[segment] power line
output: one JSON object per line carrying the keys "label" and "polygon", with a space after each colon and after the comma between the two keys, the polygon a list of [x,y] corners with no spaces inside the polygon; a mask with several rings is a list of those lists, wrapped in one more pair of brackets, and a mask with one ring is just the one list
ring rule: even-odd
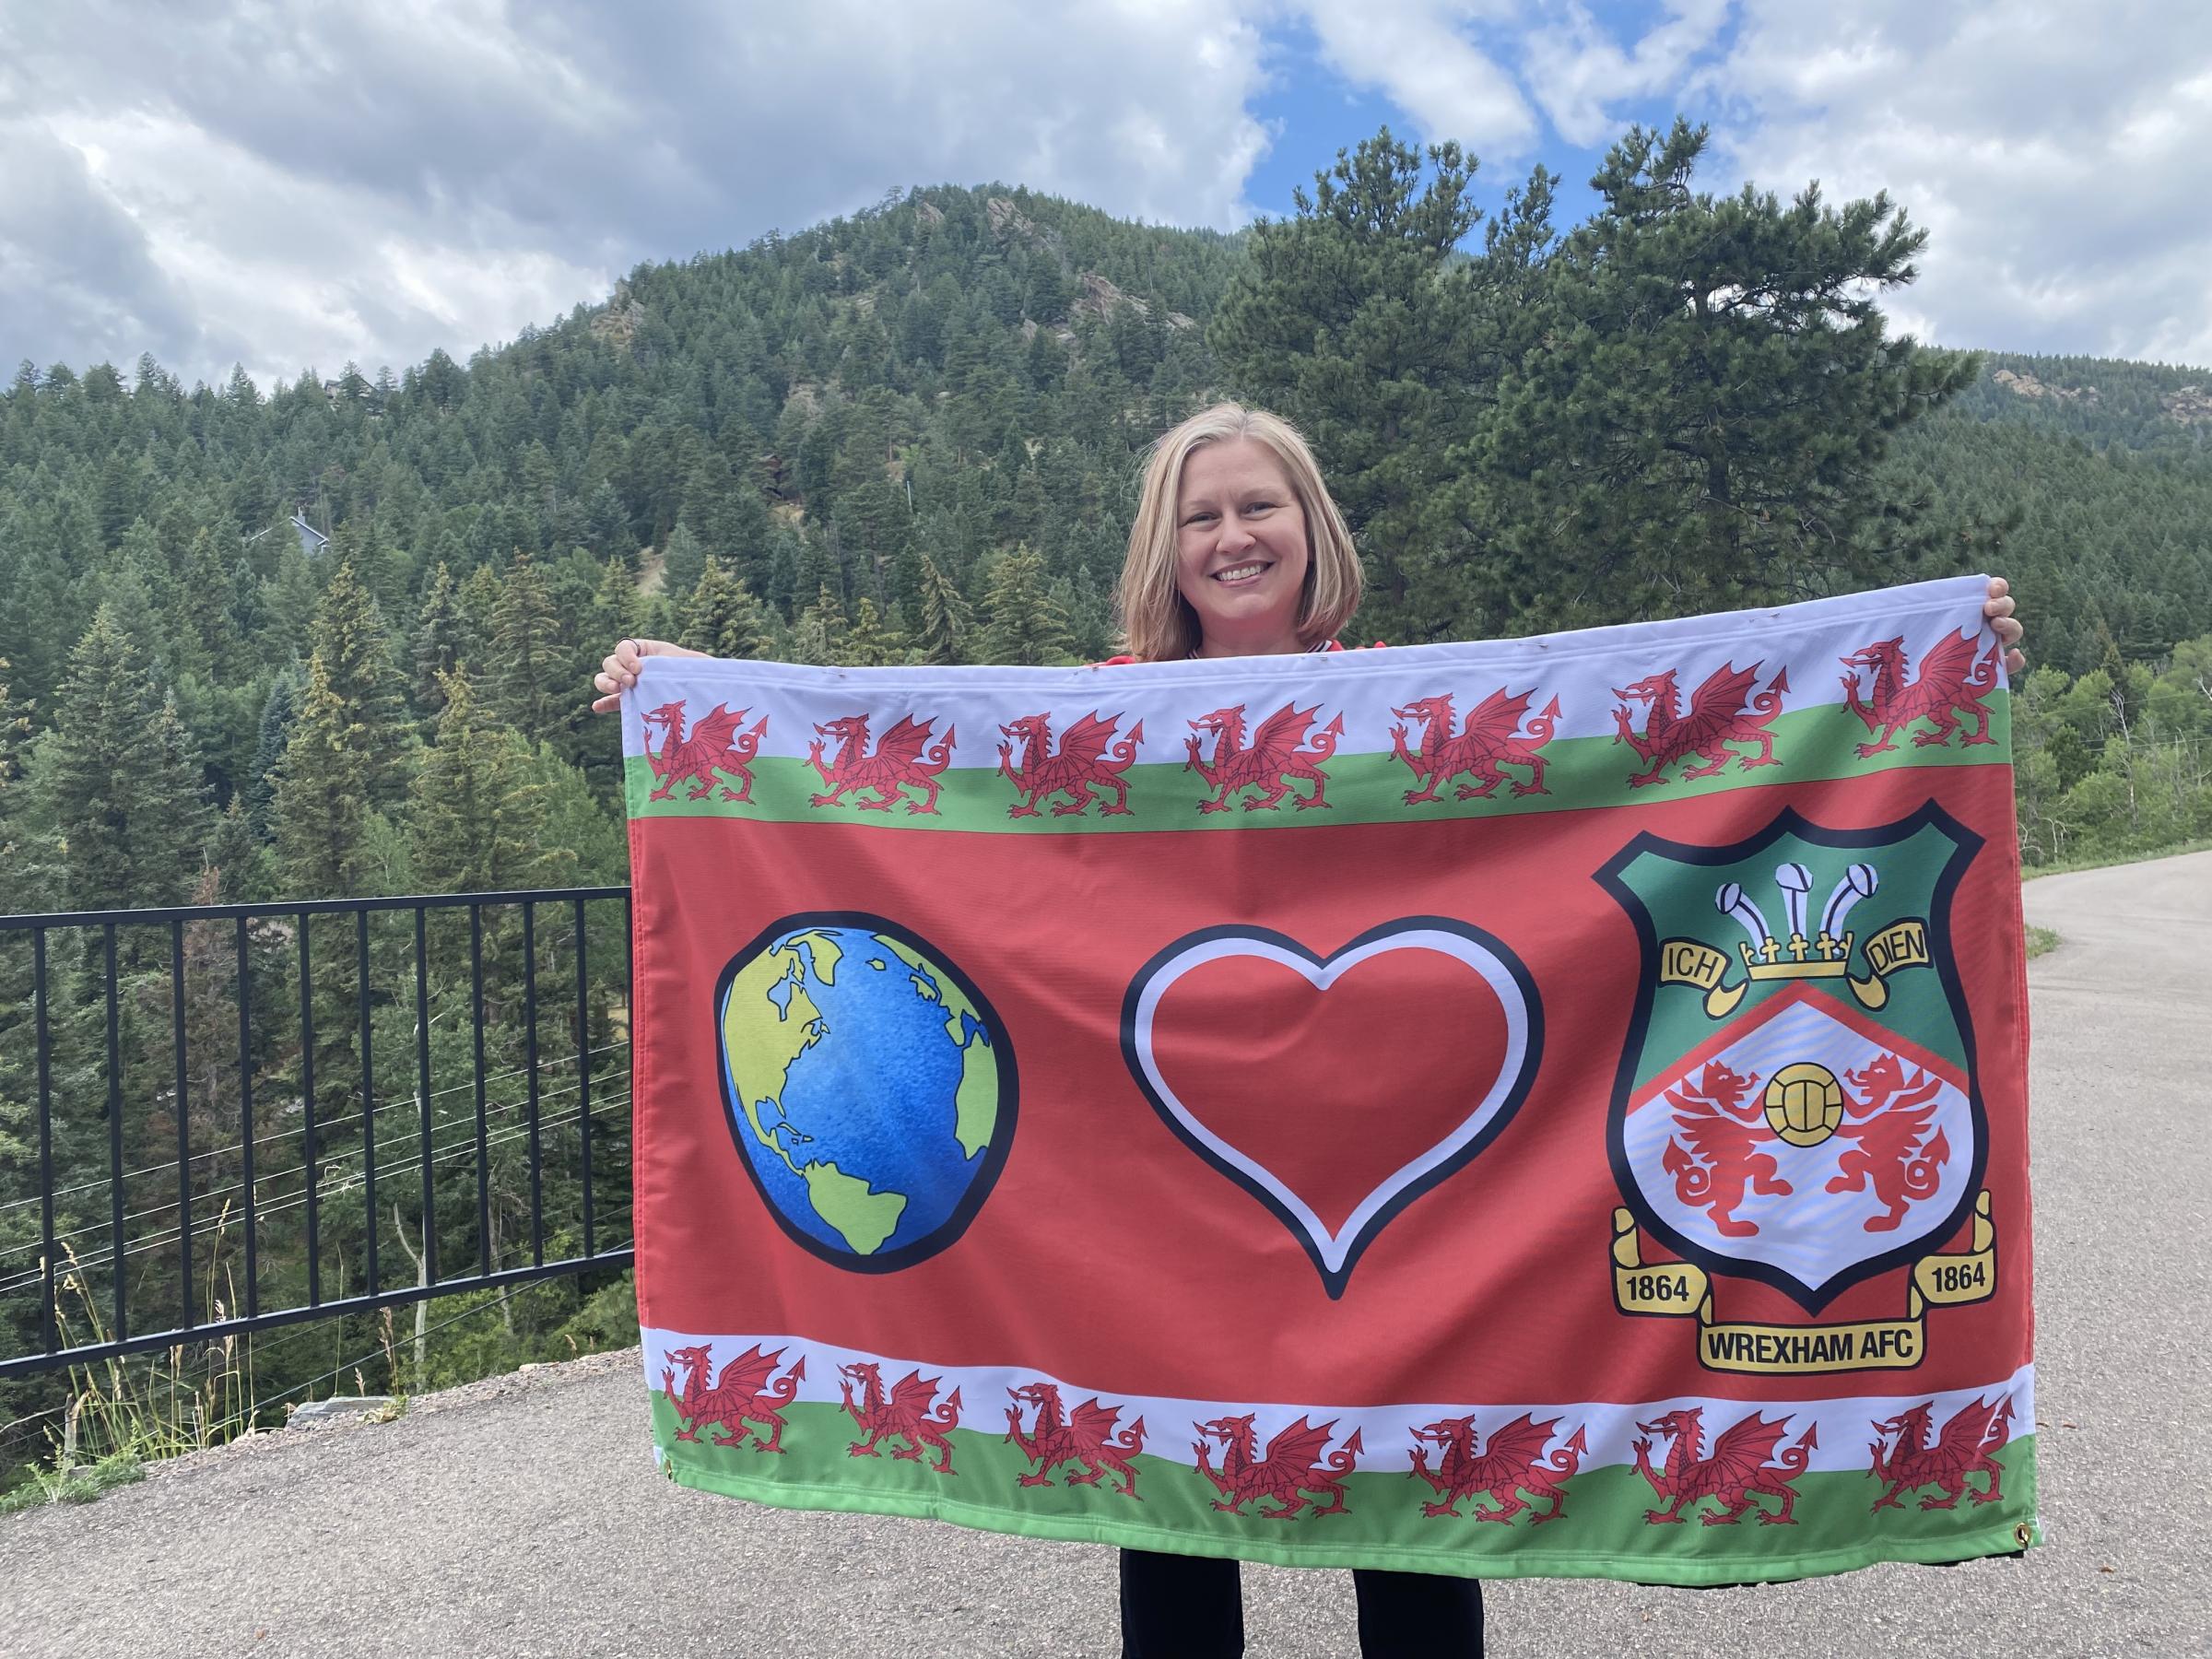
{"label": "power line", "polygon": [[[101,1177],[55,1190],[54,1197],[106,1187],[118,1179],[128,1182],[179,1168],[179,1160],[171,1160],[124,1171],[118,1177]],[[417,1104],[422,1097],[410,1093],[387,1096],[383,1103],[371,1107],[371,1116]],[[241,1151],[246,1143],[241,1142],[191,1154],[183,1162],[194,1163]],[[255,1138],[252,1144],[256,1147],[292,1137],[299,1131],[286,1128]],[[557,1071],[576,1063],[573,1056],[566,1055],[539,1062],[540,1071]],[[473,1079],[431,1092],[428,1099],[435,1100],[476,1087]],[[519,1066],[486,1077],[487,1084],[527,1074],[528,1066]],[[629,1046],[628,1038],[586,1051],[591,1055],[606,1054]],[[0,1202],[0,1211],[41,1202],[40,1194]],[[337,1121],[341,1123],[359,1121],[359,1112],[348,1107]]]}
{"label": "power line", "polygon": [[[88,1237],[91,1233],[112,1230],[112,1219],[93,1219],[56,1236],[56,1242]],[[183,1200],[174,1197],[124,1216],[125,1224],[179,1208]],[[243,1194],[243,1181],[207,1190],[194,1196],[195,1203],[211,1203],[226,1200],[230,1194]],[[429,1126],[432,1135],[456,1124],[474,1124],[476,1112],[465,1111],[441,1119],[433,1116]],[[488,1103],[483,1113],[486,1122],[528,1107],[530,1099],[526,1096],[497,1107]],[[0,1251],[0,1260],[30,1253],[43,1248],[41,1241],[31,1241]],[[554,1089],[541,1089],[537,1097],[540,1103],[582,1090],[581,1081]],[[344,1159],[360,1155],[359,1148],[347,1148],[321,1161],[320,1168],[326,1171],[341,1166]],[[256,1176],[256,1186],[305,1173],[288,1167],[271,1171],[266,1177]],[[377,1112],[413,1104],[412,1096],[396,1100],[390,1108],[372,1109]],[[610,1094],[603,1098],[612,1103],[618,1098]],[[618,1099],[627,1103],[627,1090]]]}
{"label": "power line", "polygon": [[[178,1241],[181,1230],[171,1228],[125,1244],[121,1254],[125,1257],[170,1248]],[[366,1186],[365,1174],[356,1173],[317,1184],[317,1197],[325,1203]],[[307,1202],[305,1187],[255,1206],[256,1220],[301,1206]],[[430,1162],[434,1165],[476,1153],[474,1135],[433,1149]],[[39,1266],[0,1282],[0,1296],[12,1295],[43,1280],[44,1269]],[[106,1253],[76,1260],[70,1270],[82,1276],[97,1270],[115,1268],[117,1255],[112,1247]],[[423,1160],[418,1156],[378,1164],[379,1179],[421,1169]],[[486,1150],[529,1135],[529,1124],[509,1126],[486,1138]],[[196,1239],[225,1230],[231,1224],[226,1212],[194,1226],[190,1235]],[[539,1133],[582,1120],[582,1110],[538,1119]],[[607,1124],[606,1135],[614,1140],[626,1132],[626,1126],[617,1122]],[[629,1104],[628,1094],[605,1101],[609,1108]]]}

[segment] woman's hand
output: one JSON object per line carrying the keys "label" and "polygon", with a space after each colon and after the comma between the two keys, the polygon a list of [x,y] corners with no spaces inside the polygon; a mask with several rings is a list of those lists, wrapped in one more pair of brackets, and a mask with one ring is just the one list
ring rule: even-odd
{"label": "woman's hand", "polygon": [[2024,655],[2018,647],[2024,636],[2024,627],[2014,616],[2016,603],[2009,595],[2008,582],[2004,578],[1991,578],[1983,613],[2005,650],[2004,661],[2007,676],[2018,676],[2024,666]]}
{"label": "woman's hand", "polygon": [[605,659],[592,684],[599,695],[591,705],[594,712],[612,712],[619,706],[621,695],[634,686],[642,658],[653,655],[698,657],[707,654],[666,641],[626,637]]}

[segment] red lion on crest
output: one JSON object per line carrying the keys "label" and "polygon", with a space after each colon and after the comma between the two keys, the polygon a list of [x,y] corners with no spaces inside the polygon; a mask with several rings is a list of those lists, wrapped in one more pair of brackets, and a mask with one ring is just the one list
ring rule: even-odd
{"label": "red lion on crest", "polygon": [[1677,1198],[1692,1207],[1705,1207],[1717,1231],[1724,1237],[1746,1237],[1758,1233],[1758,1224],[1734,1217],[1732,1210],[1745,1199],[1747,1188],[1762,1194],[1790,1194],[1793,1186],[1780,1177],[1777,1159],[1759,1147],[1777,1139],[1766,1122],[1762,1104],[1757,1095],[1759,1077],[1736,1074],[1721,1061],[1707,1063],[1695,1084],[1687,1079],[1665,1090],[1665,1100],[1674,1110],[1677,1135],[1670,1138],[1662,1158],[1663,1168],[1675,1178]]}
{"label": "red lion on crest", "polygon": [[[1841,660],[1848,671],[1841,677],[1849,712],[1857,716],[1876,741],[1856,746],[1861,759],[1894,748],[1897,735],[1916,721],[1927,720],[1932,729],[1913,735],[1914,747],[1944,746],[1960,727],[1959,715],[1979,716],[1980,730],[1962,738],[1963,747],[1992,743],[1991,712],[1978,699],[1997,685],[2000,647],[1994,643],[1977,664],[1975,635],[1969,629],[1957,636],[1947,635],[1925,655],[1918,677],[1908,683],[1904,678],[1909,662],[1902,637],[1869,644]],[[1872,671],[1871,695],[1862,698],[1858,670]]]}
{"label": "red lion on crest", "polygon": [[1836,1133],[1859,1143],[1841,1158],[1840,1173],[1827,1182],[1828,1192],[1865,1191],[1871,1182],[1877,1200],[1888,1207],[1886,1215],[1869,1218],[1863,1225],[1866,1231],[1889,1231],[1899,1228],[1910,1203],[1933,1196],[1939,1188],[1939,1171],[1951,1156],[1947,1140],[1940,1127],[1927,1139],[1942,1081],[1916,1068],[1910,1080],[1898,1055],[1884,1053],[1861,1071],[1845,1072],[1845,1080],[1865,1098],[1845,1100],[1845,1121]]}
{"label": "red lion on crest", "polygon": [[[1319,708],[1300,711],[1288,703],[1262,722],[1247,746],[1245,708],[1241,704],[1210,712],[1190,722],[1193,732],[1186,739],[1188,757],[1184,770],[1197,771],[1217,796],[1199,805],[1202,814],[1226,810],[1236,793],[1251,787],[1260,794],[1242,802],[1243,810],[1276,809],[1290,792],[1291,779],[1303,779],[1313,786],[1310,796],[1294,798],[1297,810],[1326,806],[1326,778],[1320,766],[1333,756],[1345,726],[1340,713],[1317,734],[1312,731]],[[1202,734],[1215,738],[1212,760],[1208,763],[1202,747]]]}
{"label": "red lion on crest", "polygon": [[[933,746],[929,743],[933,723],[904,716],[880,738],[873,754],[867,751],[868,716],[861,714],[838,718],[815,728],[818,736],[810,742],[808,759],[824,782],[825,793],[809,795],[810,806],[820,806],[839,805],[846,794],[857,790],[875,791],[876,798],[858,801],[861,810],[888,811],[908,787],[924,792],[924,800],[906,802],[909,814],[936,814],[939,788],[938,776],[949,763],[956,738],[952,727]],[[837,745],[834,760],[825,765],[825,739]]]}
{"label": "red lion on crest", "polygon": [[[1392,712],[1399,720],[1418,722],[1423,726],[1418,750],[1408,750],[1405,724],[1393,727],[1394,756],[1409,767],[1418,787],[1404,795],[1406,805],[1435,801],[1443,783],[1461,773],[1479,781],[1457,786],[1457,799],[1488,797],[1502,783],[1510,783],[1513,796],[1544,794],[1545,758],[1538,752],[1553,736],[1561,708],[1555,696],[1537,715],[1527,714],[1535,691],[1513,694],[1500,687],[1466,714],[1463,729],[1453,733],[1453,699],[1447,695],[1421,699]],[[1507,764],[1528,767],[1529,782],[1510,781],[1500,769]]]}
{"label": "red lion on crest", "polygon": [[[1633,788],[1671,781],[1663,775],[1668,767],[1696,755],[1705,763],[1681,771],[1684,781],[1714,776],[1734,758],[1740,771],[1779,763],[1768,726],[1782,711],[1782,696],[1788,688],[1786,668],[1778,672],[1764,690],[1752,695],[1761,665],[1740,671],[1726,664],[1709,676],[1691,695],[1688,710],[1680,709],[1676,670],[1665,670],[1614,692],[1623,702],[1616,708],[1617,742],[1627,741],[1647,767],[1628,780]],[[1629,704],[1637,700],[1649,706],[1644,731],[1634,730]],[[1733,755],[1729,745],[1758,745],[1756,756]]]}
{"label": "red lion on crest", "polygon": [[[1043,798],[1054,794],[1066,794],[1068,800],[1051,808],[1053,816],[1078,816],[1092,803],[1094,786],[1114,791],[1115,800],[1100,807],[1101,816],[1129,815],[1128,786],[1121,775],[1135,762],[1144,732],[1141,719],[1118,743],[1113,741],[1120,717],[1101,718],[1095,711],[1077,721],[1063,736],[1057,754],[1053,751],[1049,712],[1019,717],[1000,728],[1005,739],[999,746],[999,771],[1013,782],[1024,798],[1007,809],[1009,818],[1036,817]],[[1022,746],[1022,762],[1017,768],[1012,754],[1016,744]]]}
{"label": "red lion on crest", "polygon": [[[1919,1506],[1923,1511],[1955,1509],[1962,1496],[1977,1506],[2000,1499],[2002,1469],[1992,1454],[2007,1443],[2013,1403],[2009,1394],[1996,1401],[1978,1400],[1956,1412],[1936,1437],[1932,1428],[1932,1400],[1908,1408],[1894,1418],[1872,1424],[1877,1438],[1871,1445],[1871,1473],[1888,1484],[1871,1508],[1900,1507],[1903,1495],[1924,1486],[1937,1485],[1942,1494],[1923,1497]],[[1987,1477],[1984,1490],[1971,1491],[1970,1477],[1978,1472]]]}
{"label": "red lion on crest", "polygon": [[[1439,1495],[1439,1501],[1422,1503],[1424,1517],[1459,1516],[1458,1502],[1487,1495],[1500,1507],[1473,1511],[1474,1520],[1509,1524],[1530,1505],[1518,1495],[1522,1490],[1551,1504],[1549,1512],[1532,1515],[1532,1526],[1562,1517],[1564,1505],[1563,1483],[1574,1476],[1587,1449],[1585,1430],[1580,1426],[1548,1460],[1543,1456],[1559,1419],[1536,1423],[1531,1414],[1524,1414],[1493,1431],[1487,1447],[1477,1453],[1475,1418],[1447,1418],[1413,1430],[1410,1478],[1424,1479]],[[1441,1453],[1438,1467],[1430,1469],[1425,1441],[1435,1442]]]}
{"label": "red lion on crest", "polygon": [[[769,1382],[782,1361],[783,1349],[765,1354],[759,1345],[725,1362],[718,1378],[710,1386],[711,1347],[705,1345],[669,1349],[663,1371],[665,1394],[681,1420],[676,1440],[700,1441],[701,1430],[720,1426],[723,1437],[701,1443],[734,1447],[753,1433],[756,1452],[782,1453],[783,1409],[792,1403],[806,1371],[803,1355],[771,1389]],[[676,1389],[676,1371],[680,1367],[688,1372],[681,1395]],[[764,1425],[765,1436],[749,1426]]]}
{"label": "red lion on crest", "polygon": [[[1757,1510],[1761,1524],[1794,1524],[1794,1479],[1808,1467],[1811,1450],[1818,1446],[1816,1422],[1794,1446],[1775,1456],[1790,1418],[1766,1420],[1755,1412],[1721,1433],[1710,1456],[1705,1455],[1701,1406],[1670,1411],[1653,1423],[1637,1423],[1641,1434],[1672,1439],[1664,1465],[1654,1469],[1648,1457],[1653,1441],[1641,1437],[1634,1442],[1635,1466],[1667,1507],[1645,1512],[1648,1524],[1680,1524],[1701,1500],[1712,1497],[1722,1505],[1720,1512],[1700,1516],[1703,1525],[1736,1524],[1745,1513]],[[1771,1514],[1756,1504],[1756,1495],[1779,1500],[1779,1509]]]}
{"label": "red lion on crest", "polygon": [[[1106,1406],[1094,1397],[1075,1407],[1072,1416],[1065,1412],[1056,1385],[1041,1381],[1009,1389],[1006,1440],[1017,1445],[1036,1468],[1017,1477],[1018,1487],[1051,1486],[1051,1470],[1059,1464],[1073,1462],[1082,1466],[1065,1477],[1066,1486],[1098,1486],[1108,1473],[1120,1477],[1123,1484],[1111,1489],[1141,1502],[1136,1488],[1136,1471],[1130,1460],[1143,1450],[1147,1429],[1141,1417],[1117,1434],[1114,1430],[1123,1408]],[[1024,1406],[1035,1407],[1034,1430],[1025,1433],[1021,1421]]]}
{"label": "red lion on crest", "polygon": [[[765,714],[747,731],[738,731],[747,710],[731,711],[720,704],[686,735],[684,728],[686,704],[678,700],[641,714],[646,735],[648,759],[661,784],[648,797],[653,800],[669,799],[677,783],[692,781],[696,785],[686,798],[696,801],[722,782],[718,773],[730,773],[743,782],[739,791],[722,784],[722,799],[734,802],[748,802],[754,780],[749,769],[769,723]],[[660,749],[651,748],[653,725],[664,727]]]}
{"label": "red lion on crest", "polygon": [[[1245,1503],[1267,1500],[1279,1507],[1254,1512],[1265,1519],[1292,1519],[1312,1505],[1308,1494],[1325,1495],[1326,1502],[1312,1510],[1312,1517],[1346,1512],[1345,1477],[1354,1471],[1363,1442],[1357,1428],[1335,1452],[1322,1455],[1335,1431],[1335,1420],[1315,1427],[1304,1416],[1275,1436],[1264,1455],[1258,1452],[1254,1415],[1247,1414],[1194,1425],[1200,1438],[1194,1444],[1198,1469],[1223,1495],[1212,1507],[1218,1512],[1240,1515]],[[1211,1441],[1220,1441],[1223,1459],[1218,1470],[1211,1460]]]}
{"label": "red lion on crest", "polygon": [[865,1438],[848,1445],[849,1456],[877,1456],[880,1442],[894,1436],[907,1441],[903,1449],[893,1446],[891,1456],[901,1461],[921,1461],[926,1449],[935,1449],[939,1460],[929,1466],[938,1475],[954,1475],[949,1430],[959,1426],[960,1396],[957,1386],[934,1414],[931,1410],[941,1378],[923,1378],[917,1370],[892,1386],[887,1395],[877,1362],[864,1361],[840,1367],[841,1404]]}

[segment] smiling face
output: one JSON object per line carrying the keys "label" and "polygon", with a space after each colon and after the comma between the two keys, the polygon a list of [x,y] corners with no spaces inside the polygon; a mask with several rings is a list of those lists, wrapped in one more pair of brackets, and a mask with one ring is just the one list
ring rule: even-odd
{"label": "smiling face", "polygon": [[1306,518],[1284,466],[1266,446],[1249,438],[1206,443],[1191,452],[1184,465],[1176,503],[1176,586],[1197,618],[1202,635],[1200,655],[1265,654],[1300,651],[1299,616],[1311,559]]}

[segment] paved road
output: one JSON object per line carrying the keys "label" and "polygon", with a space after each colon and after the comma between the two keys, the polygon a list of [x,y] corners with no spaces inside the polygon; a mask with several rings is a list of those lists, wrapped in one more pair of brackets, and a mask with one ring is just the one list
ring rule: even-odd
{"label": "paved road", "polygon": [[[547,1368],[432,1397],[392,1425],[286,1431],[182,1461],[93,1505],[0,1520],[0,1648],[10,1653],[668,1653],[835,1659],[1112,1653],[1112,1556],[1096,1547],[1024,1542],[922,1523],[789,1514],[677,1489],[653,1475],[634,1354]],[[2040,1278],[2039,1406],[2049,1545],[2026,1559],[1934,1570],[1882,1569],[1801,1584],[1707,1594],[1587,1583],[1505,1583],[1490,1591],[1490,1651],[1500,1655],[2165,1654],[2212,1652],[2212,1461],[2206,1455],[2212,1224],[2212,1001],[2205,972],[2212,924],[2212,853],[2034,882],[2026,910],[2064,942],[2031,968]],[[1355,1653],[1347,1576],[1247,1568],[1251,1651],[1263,1659]]]}

